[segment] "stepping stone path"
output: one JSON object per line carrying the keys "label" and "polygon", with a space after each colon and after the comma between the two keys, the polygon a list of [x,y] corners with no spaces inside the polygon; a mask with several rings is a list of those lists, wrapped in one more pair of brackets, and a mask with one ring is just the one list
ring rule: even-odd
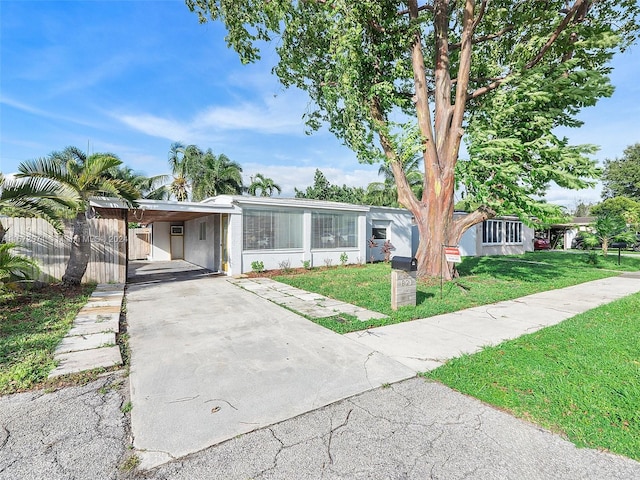
{"label": "stepping stone path", "polygon": [[348,303],[332,299],[328,297],[293,287],[268,278],[233,278],[228,281],[261,297],[292,310],[312,318],[324,318],[336,316],[342,313],[357,317],[361,321],[366,321],[372,319],[387,318],[387,316],[378,312],[371,311]]}
{"label": "stepping stone path", "polygon": [[79,312],[71,329],[58,346],[54,354],[54,359],[58,362],[58,366],[49,374],[49,378],[100,368],[122,365],[122,359],[119,347],[116,342],[116,335],[119,331],[119,320],[124,294],[124,284],[99,284],[91,296],[88,302]]}

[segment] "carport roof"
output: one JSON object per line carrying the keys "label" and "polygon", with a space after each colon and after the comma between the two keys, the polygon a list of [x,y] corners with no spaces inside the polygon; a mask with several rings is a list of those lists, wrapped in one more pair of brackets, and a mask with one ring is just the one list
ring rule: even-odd
{"label": "carport roof", "polygon": [[172,222],[185,221],[213,214],[237,212],[237,207],[230,204],[208,204],[192,202],[164,201],[139,199],[136,207],[130,207],[124,202],[118,199],[101,197],[102,198],[93,197],[90,202],[92,207],[97,208],[103,217],[112,217],[122,218],[122,210],[127,211],[127,221],[148,224],[158,221],[165,221]]}

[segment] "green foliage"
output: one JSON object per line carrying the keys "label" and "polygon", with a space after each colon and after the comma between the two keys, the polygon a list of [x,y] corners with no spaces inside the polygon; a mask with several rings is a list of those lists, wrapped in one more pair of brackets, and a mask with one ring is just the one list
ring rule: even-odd
{"label": "green foliage", "polygon": [[[62,220],[68,216],[70,211],[74,211],[78,206],[80,198],[76,191],[49,178],[32,178],[6,179],[0,172],[0,215],[27,217],[40,217],[49,222],[58,232],[62,233],[63,227]],[[5,230],[0,223],[0,243],[3,239]]]}
{"label": "green foliage", "polygon": [[263,261],[252,261],[251,264],[252,272],[257,273],[261,273],[265,271],[265,269]]}
{"label": "green foliage", "polygon": [[589,251],[586,256],[585,261],[587,264],[596,266],[600,263],[599,261],[599,257],[595,251]]}
{"label": "green foliage", "polygon": [[280,261],[278,265],[280,269],[284,274],[288,274],[292,271],[290,259],[287,259]]}
{"label": "green foliage", "polygon": [[342,252],[340,255],[339,259],[342,266],[345,266],[348,261],[348,255],[346,252]]}
{"label": "green foliage", "polygon": [[66,190],[75,192],[80,201],[74,204],[73,213],[84,212],[89,206],[89,198],[94,197],[104,197],[119,198],[132,205],[140,197],[140,193],[134,185],[123,179],[114,177],[113,172],[121,166],[121,160],[115,155],[111,153],[96,153],[88,156],[78,148],[70,146],[61,151],[57,151],[44,158],[22,162],[18,168],[20,178],[48,180]]}
{"label": "green foliage", "polygon": [[169,188],[173,196],[179,201],[185,201],[189,199],[189,195],[191,191],[191,200],[200,201],[206,198],[223,194],[242,194],[242,167],[236,162],[232,161],[224,154],[216,155],[209,149],[205,152],[195,145],[185,146],[177,141],[171,145],[168,157],[173,176],[173,180]]}
{"label": "green foliage", "polygon": [[51,287],[38,291],[28,291],[16,293],[0,293],[0,371],[0,395],[13,393],[33,387],[46,381],[48,374],[55,366],[53,352],[71,325],[80,308],[85,304],[94,286],[87,286],[77,291],[62,290]]}
{"label": "green foliage", "polygon": [[311,261],[309,260],[303,260],[301,261],[304,269],[306,270],[310,270],[311,268]]}
{"label": "green foliage", "polygon": [[170,180],[170,175],[160,175],[149,177],[140,172],[135,171],[129,167],[121,165],[110,172],[113,178],[123,180],[134,186],[140,193],[141,198],[157,200],[168,200],[171,194],[169,186],[165,184]]}
{"label": "green foliage", "polygon": [[32,278],[38,274],[39,268],[36,262],[31,259],[18,255],[14,255],[11,251],[19,246],[14,243],[0,243],[0,291],[8,281]]}
{"label": "green foliage", "polygon": [[[637,38],[639,5],[634,0],[589,2],[575,1],[515,2],[504,0],[476,3],[472,21],[465,24],[465,2],[432,1],[417,9],[417,2],[400,3],[384,0],[309,2],[186,0],[188,7],[199,15],[200,21],[221,20],[228,30],[227,44],[236,50],[244,63],[259,60],[259,47],[275,39],[279,62],[273,69],[283,84],[306,90],[312,101],[304,117],[311,131],[325,125],[365,162],[404,163],[406,156],[421,154],[426,172],[425,191],[448,180],[447,173],[456,169],[458,184],[465,187],[474,202],[501,212],[543,216],[557,213],[552,206],[530,200],[532,196],[543,195],[551,181],[571,189],[590,185],[599,172],[589,155],[595,151],[594,146],[572,146],[552,133],[557,126],[579,127],[576,113],[612,92],[608,64],[614,53],[624,49]],[[467,132],[469,159],[457,167],[461,129]],[[387,186],[377,186],[372,193],[390,198]],[[438,201],[448,204],[454,195],[451,187]],[[468,51],[463,40],[467,34],[472,40]],[[423,92],[429,97],[422,104],[417,96]],[[415,202],[406,207],[429,209]],[[443,229],[452,218],[442,218]],[[333,199],[326,196],[307,196],[311,198]],[[465,25],[473,25],[473,31],[465,30]],[[437,143],[438,152],[429,146]]]}
{"label": "green foliage", "polygon": [[604,215],[598,217],[592,225],[592,232],[582,232],[585,243],[592,248],[602,244],[603,256],[607,256],[609,245],[613,242],[618,242],[635,243],[636,239],[635,233],[629,230],[625,221],[622,217],[614,215]]}
{"label": "green foliage", "polygon": [[444,366],[424,375],[442,382],[455,389],[554,431],[563,432],[575,445],[610,451],[640,460],[640,419],[637,406],[640,390],[637,380],[640,375],[640,366],[637,360],[637,347],[640,342],[640,324],[637,320],[637,313],[640,308],[640,294],[636,294],[576,316],[559,324],[496,346],[485,348],[482,352],[453,359]]}
{"label": "green foliage", "polygon": [[304,191],[295,189],[295,197],[319,200],[339,202],[355,204],[363,204],[365,201],[365,190],[359,187],[349,187],[345,185],[341,187],[330,183],[319,169],[316,169],[314,176],[314,184],[306,188]]}
{"label": "green foliage", "polygon": [[257,196],[258,191],[260,192],[260,196],[265,197],[271,196],[275,190],[280,194],[281,192],[281,187],[277,184],[272,179],[265,176],[258,172],[255,176],[251,177],[251,182],[247,190],[250,195]]}
{"label": "green foliage", "polygon": [[605,161],[604,171],[602,176],[603,184],[603,198],[620,197],[628,197],[635,200],[640,201],[640,142],[629,146],[624,150],[622,158]]}
{"label": "green foliage", "polygon": [[627,197],[618,197],[608,198],[591,208],[591,214],[598,216],[617,216],[623,218],[627,224],[636,225],[640,223],[640,202]]}
{"label": "green foliage", "polygon": [[640,271],[640,258],[622,257],[620,266],[613,257],[600,257],[598,265],[588,265],[585,261],[586,254],[573,254],[562,252],[533,252],[516,256],[484,257],[466,257],[458,266],[460,277],[455,281],[445,282],[442,299],[440,296],[440,282],[417,282],[417,307],[402,307],[396,311],[391,310],[390,266],[386,263],[367,264],[358,267],[315,269],[296,275],[277,276],[275,280],[303,289],[388,315],[389,318],[362,322],[356,318],[343,322],[332,319],[314,321],[339,333],[343,333],[422,318],[512,299],[543,291],[560,288],[615,275],[621,271]]}

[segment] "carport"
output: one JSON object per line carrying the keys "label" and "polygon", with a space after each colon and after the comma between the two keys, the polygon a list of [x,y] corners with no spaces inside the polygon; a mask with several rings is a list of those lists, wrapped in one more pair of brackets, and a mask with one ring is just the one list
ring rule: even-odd
{"label": "carport", "polygon": [[[129,208],[119,200],[107,198],[92,199],[92,206],[100,217],[109,218],[123,218],[123,210],[129,227],[135,226],[144,227],[144,235],[139,235],[140,229],[128,228],[127,242],[129,243],[128,252],[144,250],[146,258],[134,258],[134,260],[146,260],[152,262],[166,262],[182,260],[189,263],[176,263],[171,269],[190,271],[189,264],[196,266],[211,272],[227,272],[229,264],[229,220],[231,214],[239,214],[237,207],[230,204],[219,204],[148,200],[140,199],[134,208]],[[136,248],[138,242],[149,242],[146,249]],[[128,257],[129,267],[132,259]],[[138,264],[135,270],[139,270]]]}

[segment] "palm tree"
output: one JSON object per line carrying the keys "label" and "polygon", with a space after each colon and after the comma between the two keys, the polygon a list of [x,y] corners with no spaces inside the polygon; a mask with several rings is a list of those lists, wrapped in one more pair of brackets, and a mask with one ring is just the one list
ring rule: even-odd
{"label": "palm tree", "polygon": [[0,243],[0,290],[6,281],[15,278],[23,279],[32,277],[39,272],[39,267],[33,260],[20,256],[12,254],[11,250],[19,246],[14,243]]}
{"label": "palm tree", "polygon": [[[9,216],[38,217],[45,219],[61,234],[63,230],[62,218],[68,216],[69,210],[76,208],[80,199],[76,191],[47,178],[24,178],[18,179],[14,178],[8,179],[0,173],[0,214]],[[0,222],[0,242],[2,244],[6,231]]]}
{"label": "palm tree", "polygon": [[209,197],[225,194],[238,194],[242,193],[242,168],[238,163],[231,160],[225,155],[221,154],[217,156],[209,149],[205,154],[197,155],[195,151],[187,154],[189,169],[189,177],[192,182],[192,200],[199,201]]}
{"label": "palm tree", "polygon": [[[378,174],[384,177],[384,182],[372,182],[367,189],[367,202],[375,205],[396,207],[400,206],[398,202],[397,188],[390,165],[383,164],[379,167]],[[417,198],[422,198],[422,193],[424,176],[419,169],[420,163],[420,158],[416,157],[411,157],[403,163],[403,168],[410,186]]]}
{"label": "palm tree", "polygon": [[169,151],[168,158],[169,163],[173,177],[173,179],[169,187],[170,193],[172,195],[179,201],[184,201],[188,200],[190,186],[187,177],[187,159],[185,153],[186,148],[181,142],[174,142],[171,146]]}
{"label": "palm tree", "polygon": [[88,156],[76,147],[68,147],[60,152],[54,152],[47,157],[21,163],[19,167],[20,177],[51,180],[64,187],[75,191],[80,200],[73,212],[75,216],[70,258],[62,279],[64,285],[76,285],[80,283],[85,272],[90,258],[91,246],[87,218],[90,211],[90,198],[97,196],[115,197],[123,200],[131,206],[140,195],[139,191],[127,181],[120,179],[113,178],[112,171],[121,165],[121,161],[112,153],[96,153]]}
{"label": "palm tree", "polygon": [[156,200],[168,200],[171,194],[170,188],[167,184],[171,176],[167,175],[159,175],[148,177],[141,173],[135,171],[129,167],[121,166],[111,172],[113,178],[123,180],[128,182],[136,188],[140,192],[141,198]]}
{"label": "palm tree", "polygon": [[251,183],[247,190],[250,195],[257,196],[257,191],[261,192],[260,196],[264,197],[271,196],[275,189],[280,195],[281,191],[281,187],[277,184],[270,178],[266,177],[260,173],[257,173],[255,176],[251,177]]}

